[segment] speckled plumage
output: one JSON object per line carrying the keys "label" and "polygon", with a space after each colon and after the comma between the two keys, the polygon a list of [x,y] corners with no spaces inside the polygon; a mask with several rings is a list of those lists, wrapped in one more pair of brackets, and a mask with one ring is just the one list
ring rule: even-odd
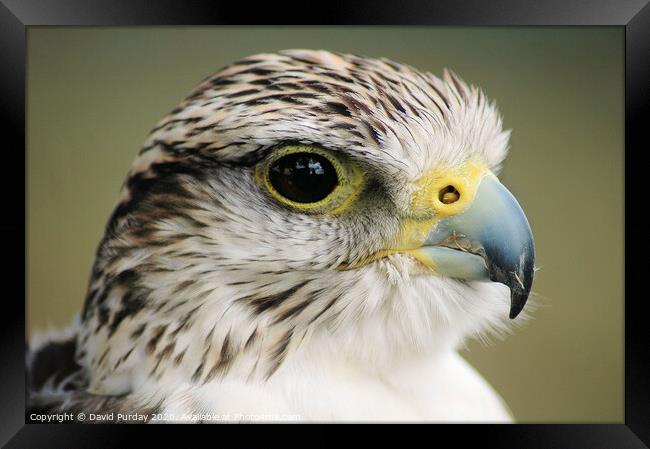
{"label": "speckled plumage", "polygon": [[[455,354],[455,348],[467,337],[491,330],[506,331],[507,289],[502,284],[472,283],[419,274],[416,261],[397,254],[355,270],[336,270],[378,250],[393,237],[407,209],[414,181],[431,167],[457,165],[474,157],[497,173],[507,153],[509,132],[503,130],[495,105],[448,70],[441,79],[393,61],[319,51],[297,50],[248,57],[208,77],[176,108],[156,125],[132,166],[97,252],[83,311],[70,332],[58,340],[75,342],[76,367],[66,382],[34,383],[32,407],[57,410],[190,411],[294,413],[306,419],[508,420],[498,398]],[[271,200],[254,179],[254,165],[281,143],[317,144],[349,155],[369,172],[369,180],[352,210],[334,217],[295,213]],[[471,380],[468,391],[475,391],[486,413],[458,411],[393,403],[371,388],[382,382],[405,389],[404,397],[419,396],[407,374],[392,372],[397,365],[414,374],[438,363]],[[358,403],[373,398],[368,406],[340,407],[327,398],[327,373],[349,379],[363,391]],[[302,390],[299,385],[311,376],[320,380]],[[371,412],[374,399],[390,410]],[[349,389],[337,384],[328,395]],[[44,345],[33,345],[32,358]]]}

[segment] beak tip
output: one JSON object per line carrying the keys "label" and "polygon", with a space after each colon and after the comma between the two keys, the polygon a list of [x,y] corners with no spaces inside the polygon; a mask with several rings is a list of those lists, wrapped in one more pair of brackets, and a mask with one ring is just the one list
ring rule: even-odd
{"label": "beak tip", "polygon": [[[523,270],[522,276],[518,276],[515,271],[509,271],[496,264],[490,264],[491,275],[490,280],[501,283],[507,286],[510,290],[510,296],[511,302],[509,314],[509,319],[514,319],[520,314],[527,302],[531,290],[533,277],[532,270]],[[531,261],[527,266],[533,266]]]}
{"label": "beak tip", "polygon": [[509,317],[512,320],[516,318],[520,314],[527,302],[529,295],[530,290],[530,286],[525,289],[513,288],[511,285],[511,304],[510,308]]}
{"label": "beak tip", "polygon": [[511,305],[509,315],[509,319],[514,320],[520,313],[523,309],[524,308],[525,300],[518,303],[517,303],[513,301]]}

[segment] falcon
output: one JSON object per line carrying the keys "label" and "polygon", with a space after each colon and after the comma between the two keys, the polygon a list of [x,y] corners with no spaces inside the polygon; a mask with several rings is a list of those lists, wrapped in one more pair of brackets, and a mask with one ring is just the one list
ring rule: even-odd
{"label": "falcon", "polygon": [[315,50],[290,50],[250,56],[211,75],[153,129],[131,167],[97,250],[83,309],[67,329],[32,339],[27,356],[29,413],[82,412],[119,421],[180,422],[249,421],[360,421],[511,422],[513,417],[501,397],[457,352],[468,338],[508,331],[528,300],[534,274],[534,245],[528,221],[516,199],[496,177],[509,150],[509,136],[493,101],[448,69],[441,78],[389,60]]}

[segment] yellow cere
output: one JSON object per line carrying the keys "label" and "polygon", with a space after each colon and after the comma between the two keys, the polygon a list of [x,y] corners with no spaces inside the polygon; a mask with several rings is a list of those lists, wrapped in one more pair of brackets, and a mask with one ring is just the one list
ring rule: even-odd
{"label": "yellow cere", "polygon": [[[287,145],[278,149],[261,163],[257,165],[255,175],[259,184],[266,188],[273,198],[284,204],[302,212],[309,213],[331,215],[339,215],[351,205],[362,189],[365,182],[364,172],[351,160],[343,155],[338,154],[325,148],[309,145]],[[338,184],[330,194],[322,200],[310,203],[300,203],[291,200],[278,193],[269,180],[269,170],[275,161],[285,156],[294,153],[306,153],[317,154],[328,159],[337,172]]]}
{"label": "yellow cere", "polygon": [[[480,182],[484,176],[496,176],[481,162],[470,161],[458,167],[440,167],[426,173],[415,182],[416,187],[412,196],[409,211],[409,216],[402,220],[399,233],[391,247],[380,251],[351,266],[345,266],[346,269],[356,268],[396,253],[409,254],[427,267],[432,268],[430,260],[418,251],[438,221],[447,217],[460,214],[468,208],[474,200]],[[441,200],[441,191],[445,192],[449,185],[460,195],[454,197],[455,201],[447,204]]]}
{"label": "yellow cere", "polygon": [[[437,168],[425,174],[415,182],[416,188],[411,200],[410,212],[414,218],[430,218],[434,216],[440,218],[459,214],[471,204],[475,196],[480,181],[484,175],[491,173],[484,164],[472,161],[458,167],[448,168]],[[449,186],[453,187],[459,194],[458,200],[447,204],[441,201],[439,193]]]}
{"label": "yellow cere", "polygon": [[[426,239],[428,234],[440,219],[451,216],[460,214],[472,204],[482,177],[489,174],[493,176],[484,164],[478,162],[470,161],[458,167],[437,168],[425,174],[415,182],[416,187],[410,203],[410,216],[403,221],[396,245],[401,250],[407,250],[419,248]],[[456,201],[447,204],[440,200],[440,192],[445,190],[449,185],[459,194]]]}

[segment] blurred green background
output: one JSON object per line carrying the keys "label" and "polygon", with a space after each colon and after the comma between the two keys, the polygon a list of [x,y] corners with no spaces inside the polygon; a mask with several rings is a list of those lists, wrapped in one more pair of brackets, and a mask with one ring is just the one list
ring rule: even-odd
{"label": "blurred green background", "polygon": [[505,127],[512,129],[512,149],[501,177],[526,210],[536,241],[538,271],[534,286],[541,305],[530,322],[503,341],[494,340],[492,345],[470,342],[463,354],[504,397],[519,422],[624,422],[623,412],[623,279],[624,35],[622,27],[403,28],[399,27],[173,27],[121,28],[29,27],[28,32],[27,138],[27,299],[28,331],[66,324],[81,307],[94,252],[129,166],[151,127],[185,97],[200,80],[221,67],[249,54],[291,48],[318,48],[394,59],[441,76],[443,67],[450,67],[468,82],[481,86],[502,110]]}

